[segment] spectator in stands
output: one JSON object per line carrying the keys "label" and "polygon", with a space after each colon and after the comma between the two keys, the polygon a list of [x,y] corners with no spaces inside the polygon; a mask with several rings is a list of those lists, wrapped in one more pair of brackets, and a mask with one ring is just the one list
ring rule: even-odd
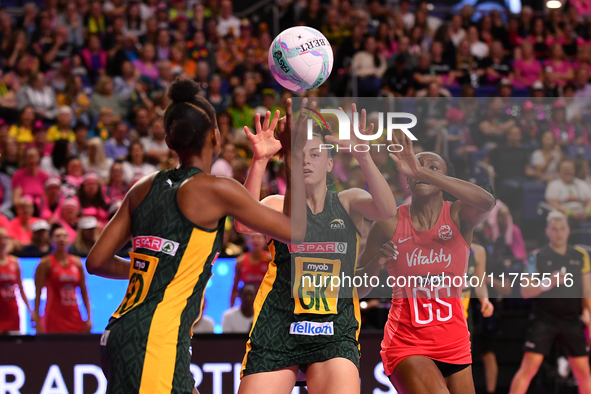
{"label": "spectator in stands", "polygon": [[81,211],[82,216],[90,216],[94,217],[102,223],[106,223],[108,216],[107,212],[108,210],[108,204],[106,203],[100,186],[99,179],[96,173],[90,172],[86,174],[85,173],[83,182],[78,191],[77,196],[80,203]]}
{"label": "spectator in stands", "polygon": [[10,176],[11,176],[18,170],[19,166],[19,154],[18,145],[15,139],[11,137],[9,137],[6,142],[0,159],[1,161],[1,166],[0,171]]}
{"label": "spectator in stands", "polygon": [[495,177],[495,191],[501,200],[505,201],[510,208],[515,209],[520,206],[521,200],[522,184],[528,178],[536,175],[535,171],[530,165],[529,152],[521,146],[521,141],[522,137],[520,127],[513,126],[507,132],[504,145],[499,146],[492,150],[486,160],[494,167]]}
{"label": "spectator in stands", "polygon": [[80,52],[86,68],[89,72],[89,76],[92,81],[96,81],[98,76],[105,72],[107,65],[107,52],[101,48],[101,40],[97,34],[90,34],[88,38],[88,45]]}
{"label": "spectator in stands", "polygon": [[459,45],[457,51],[455,64],[456,68],[455,72],[453,74],[454,78],[447,82],[451,84],[455,82],[461,85],[464,84],[471,84],[476,87],[479,78],[485,73],[480,67],[479,60],[471,52],[470,42],[465,38]]}
{"label": "spectator in stands", "polygon": [[38,202],[43,198],[44,192],[44,184],[49,177],[49,175],[40,170],[39,163],[39,154],[36,148],[32,147],[26,149],[24,153],[25,163],[24,167],[18,170],[13,174],[12,178],[13,198],[16,204],[24,196],[28,196],[35,201]]}
{"label": "spectator in stands", "polygon": [[501,41],[496,40],[492,42],[490,56],[486,58],[482,61],[482,66],[485,70],[486,76],[482,82],[489,85],[494,85],[504,78],[508,78],[511,82],[513,78],[513,71],[510,59],[505,55],[505,51]]}
{"label": "spectator in stands", "polygon": [[576,127],[571,123],[566,120],[566,110],[564,102],[558,98],[552,105],[552,119],[549,125],[550,130],[554,135],[560,145],[565,146],[573,144],[580,145],[588,145],[589,142],[587,133],[578,133]]}
{"label": "spectator in stands", "polygon": [[493,250],[492,254],[496,260],[509,258],[519,260],[525,265],[526,264],[527,254],[523,236],[520,228],[513,222],[513,218],[508,207],[502,201],[498,200],[496,205],[489,214],[485,223],[485,234],[490,241]]}
{"label": "spectator in stands", "polygon": [[40,218],[44,219],[52,224],[58,220],[59,209],[61,198],[61,179],[57,177],[53,177],[48,179],[45,183],[45,195],[43,200],[43,204],[40,210]]}
{"label": "spectator in stands", "polygon": [[545,196],[546,200],[552,207],[566,215],[570,219],[576,222],[584,221],[591,219],[591,186],[584,181],[575,177],[575,170],[574,161],[569,158],[564,158],[560,163],[558,169],[558,177],[549,183],[546,189]]}
{"label": "spectator in stands", "polygon": [[66,165],[65,183],[66,189],[69,189],[67,195],[70,196],[74,195],[83,181],[84,172],[80,157],[72,156],[68,158]]}
{"label": "spectator in stands", "polygon": [[254,310],[253,305],[256,294],[255,286],[251,285],[244,285],[240,291],[241,306],[237,308],[231,308],[224,312],[222,319],[222,333],[248,333],[251,328],[254,316]]}
{"label": "spectator in stands", "polygon": [[559,43],[554,43],[551,48],[551,57],[544,63],[546,76],[550,74],[557,85],[561,87],[565,86],[567,82],[574,79],[574,71],[569,61],[564,58],[563,46]]}
{"label": "spectator in stands", "polygon": [[150,43],[146,43],[142,48],[140,58],[132,62],[136,69],[140,74],[149,78],[153,81],[156,81],[158,77],[158,71],[157,67],[155,63],[156,59],[156,51],[154,45]]}
{"label": "spectator in stands", "polygon": [[31,242],[15,253],[16,256],[21,257],[37,257],[35,258],[43,257],[54,252],[54,250],[49,234],[51,227],[47,221],[41,219],[34,222],[31,226],[32,233]]}
{"label": "spectator in stands", "polygon": [[114,92],[119,95],[122,99],[126,100],[130,97],[134,90],[136,82],[137,82],[139,75],[136,70],[132,64],[129,60],[125,60],[121,66],[121,75],[114,77],[113,81],[114,85]]}
{"label": "spectator in stands", "polygon": [[15,249],[19,250],[30,243],[32,235],[31,225],[39,219],[33,217],[34,211],[34,206],[33,201],[30,197],[26,196],[20,198],[15,204],[16,212],[17,214],[15,218],[11,220],[8,230],[10,235],[13,240]]}
{"label": "spectator in stands", "polygon": [[143,137],[146,137],[150,135],[150,123],[151,121],[149,111],[144,107],[138,107],[135,111],[135,125],[134,129],[130,131],[129,138],[134,141],[134,142]]}
{"label": "spectator in stands", "polygon": [[70,106],[65,105],[60,107],[57,112],[57,123],[49,128],[47,132],[47,141],[54,142],[60,139],[64,139],[71,142],[75,140],[75,135],[73,131],[70,126],[73,116],[73,112]]}
{"label": "spectator in stands", "polygon": [[90,106],[90,98],[83,92],[84,84],[80,75],[71,75],[66,81],[65,91],[57,95],[57,102],[60,108],[64,106],[70,107],[73,109],[72,118],[76,118],[87,117],[87,112]]}
{"label": "spectator in stands", "polygon": [[45,76],[41,73],[36,73],[31,75],[29,84],[22,87],[20,89],[17,93],[17,107],[20,111],[27,106],[32,106],[37,114],[42,118],[49,120],[54,120],[57,113],[57,103],[55,93],[53,89],[45,84]]}
{"label": "spectator in stands", "polygon": [[269,263],[272,259],[266,247],[266,237],[259,233],[252,233],[247,238],[247,244],[250,250],[238,257],[236,262],[235,271],[234,283],[231,294],[231,300],[230,304],[233,308],[238,292],[238,288],[241,281],[245,285],[253,285],[256,293],[267,271]]}
{"label": "spectator in stands", "polygon": [[578,157],[574,160],[575,168],[575,176],[579,179],[583,180],[584,181],[589,185],[591,185],[591,177],[589,167],[589,162],[583,158],[582,157]]}
{"label": "spectator in stands", "polygon": [[87,257],[90,250],[98,238],[97,230],[98,222],[96,218],[92,216],[86,216],[79,219],[77,233],[73,243],[70,246],[68,252],[73,255],[81,257]]}
{"label": "spectator in stands", "polygon": [[217,31],[220,37],[224,37],[229,34],[233,34],[237,39],[240,35],[240,20],[232,14],[233,12],[232,2],[229,0],[222,0],[220,7],[220,15],[217,20]]}
{"label": "spectator in stands", "polygon": [[394,65],[387,69],[382,79],[382,89],[389,94],[396,96],[412,96],[414,92],[414,83],[412,71],[408,69],[406,62],[406,57],[402,56],[398,56],[394,62]]}
{"label": "spectator in stands", "polygon": [[[77,333],[90,332],[91,326],[91,310],[85,280],[85,274],[79,258],[73,256],[67,252],[68,244],[68,233],[62,228],[56,228],[53,232],[53,239],[56,247],[55,253],[43,258],[37,268],[35,274],[35,283],[36,291],[34,320],[36,324],[37,333]],[[79,286],[88,317],[86,323],[82,320],[79,309],[76,290]],[[41,293],[44,286],[47,290],[47,299],[44,316],[40,316]]]}
{"label": "spectator in stands", "polygon": [[100,181],[103,182],[108,179],[110,169],[113,163],[113,159],[105,155],[105,149],[100,138],[94,137],[88,141],[87,148],[87,155],[81,158],[82,165],[85,172],[94,172]]}
{"label": "spectator in stands", "polygon": [[351,66],[355,76],[358,78],[359,97],[375,97],[380,89],[381,79],[387,67],[386,59],[378,53],[378,48],[376,39],[369,35],[365,37],[363,50],[359,51],[353,56]]}
{"label": "spectator in stands", "polygon": [[211,171],[211,175],[225,176],[232,178],[233,176],[232,167],[231,165],[236,156],[236,148],[232,142],[228,141],[222,146],[220,155],[212,166]]}
{"label": "spectator in stands", "polygon": [[130,142],[127,138],[128,130],[127,125],[121,121],[115,128],[113,132],[113,136],[104,144],[105,153],[107,157],[116,160],[122,160],[126,158],[129,154]]}
{"label": "spectator in stands", "polygon": [[161,120],[157,119],[152,122],[151,129],[151,136],[147,137],[142,137],[141,140],[142,145],[146,154],[147,160],[154,165],[158,165],[166,160],[169,154],[169,149],[165,140],[165,131]]}
{"label": "spectator in stands", "polygon": [[252,108],[247,105],[246,100],[246,92],[244,88],[239,86],[240,87],[235,88],[232,95],[232,104],[228,111],[231,117],[232,121],[232,126],[236,132],[242,132],[245,126],[253,124],[254,118],[254,112]]}
{"label": "spectator in stands", "polygon": [[69,146],[69,151],[71,155],[75,156],[79,156],[85,152],[86,152],[86,148],[89,131],[88,127],[85,123],[81,122],[77,122],[74,128],[75,141],[71,142]]}
{"label": "spectator in stands", "polygon": [[33,141],[24,145],[25,149],[32,147],[36,148],[42,157],[46,157],[50,156],[53,150],[54,144],[47,141],[47,130],[45,125],[39,120],[34,123],[33,129]]}
{"label": "spectator in stands", "polygon": [[487,104],[486,112],[479,118],[483,120],[479,123],[478,128],[472,136],[475,143],[479,147],[489,148],[506,141],[506,132],[516,126],[516,122],[504,111],[502,98],[495,97],[490,99]]}
{"label": "spectator in stands", "polygon": [[205,314],[207,304],[207,300],[204,298],[202,311],[203,310],[201,318],[197,322],[192,329],[192,334],[214,334],[214,323],[213,319]]}
{"label": "spectator in stands", "polygon": [[541,148],[533,152],[530,164],[535,170],[537,179],[542,182],[547,183],[555,179],[558,174],[558,165],[562,158],[562,152],[553,132],[547,131],[542,134],[541,141]]}
{"label": "spectator in stands", "polygon": [[67,140],[58,140],[53,145],[53,149],[50,156],[44,156],[40,161],[40,169],[44,172],[53,177],[61,177],[65,172],[67,160],[69,156],[69,149],[70,145]]}
{"label": "spectator in stands", "polygon": [[156,167],[146,162],[146,155],[141,143],[139,142],[133,142],[129,148],[129,155],[127,159],[128,161],[123,162],[124,181],[131,185],[143,177],[151,174],[157,171]]}
{"label": "spectator in stands", "polygon": [[122,201],[129,188],[127,184],[123,181],[123,167],[121,161],[115,161],[111,167],[110,172],[109,180],[106,184],[102,186],[102,193],[104,197],[107,204],[111,204],[117,201]]}
{"label": "spectator in stands", "polygon": [[9,130],[9,136],[15,138],[18,143],[27,143],[33,141],[32,129],[35,122],[35,110],[33,106],[29,105],[23,107],[20,114],[18,123],[11,126]]}
{"label": "spectator in stands", "polygon": [[468,32],[468,36],[467,38],[470,44],[470,51],[472,55],[479,59],[483,59],[489,55],[489,49],[488,45],[480,40],[480,35],[478,27],[473,25],[469,27]]}
{"label": "spectator in stands", "polygon": [[56,224],[62,227],[66,230],[69,237],[69,244],[73,243],[76,236],[76,230],[78,223],[80,211],[80,206],[78,200],[75,198],[66,198],[61,204],[59,208],[59,216]]}
{"label": "spectator in stands", "polygon": [[14,216],[11,209],[13,205],[11,178],[7,175],[0,172],[0,214],[1,214],[10,218]]}
{"label": "spectator in stands", "polygon": [[541,78],[542,72],[542,66],[539,60],[535,56],[532,44],[528,41],[524,41],[521,45],[522,56],[521,59],[515,59],[513,66],[515,74],[514,85],[517,88],[524,88],[531,87],[535,82]]}
{"label": "spectator in stands", "polygon": [[126,104],[122,98],[117,94],[113,92],[113,82],[111,77],[104,75],[98,79],[95,92],[91,97],[89,110],[91,115],[97,118],[103,108],[110,108],[113,112],[114,116],[113,121],[116,123],[127,116],[127,109]]}

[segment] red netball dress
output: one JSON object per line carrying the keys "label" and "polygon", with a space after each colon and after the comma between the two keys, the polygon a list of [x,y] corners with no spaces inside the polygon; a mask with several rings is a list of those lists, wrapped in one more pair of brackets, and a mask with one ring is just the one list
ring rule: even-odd
{"label": "red netball dress", "polygon": [[[400,361],[410,356],[424,356],[442,362],[453,364],[471,364],[470,340],[461,300],[464,276],[467,270],[470,249],[450,216],[450,203],[445,201],[435,226],[428,231],[417,231],[411,221],[408,205],[400,206],[398,212],[398,224],[393,239],[399,250],[398,259],[389,261],[387,267],[391,280],[397,279],[398,286],[393,287],[392,305],[384,332],[381,354],[386,375],[390,376]],[[442,274],[449,278],[458,277],[455,281],[447,279],[441,281]]]}
{"label": "red netball dress", "polygon": [[240,275],[241,279],[245,285],[248,284],[254,285],[258,289],[262,281],[266,274],[268,267],[270,260],[271,262],[270,253],[264,252],[262,256],[262,260],[260,262],[256,263],[252,261],[252,257],[250,253],[246,253],[243,260],[242,264],[240,268]]}
{"label": "red netball dress", "polygon": [[11,256],[7,256],[7,266],[0,266],[0,332],[14,331],[18,331],[20,323],[19,319],[18,308],[15,293],[17,281],[17,270],[16,261]]}
{"label": "red netball dress", "polygon": [[42,322],[45,332],[50,333],[74,333],[85,332],[85,326],[79,311],[76,289],[80,282],[80,271],[74,259],[68,255],[68,266],[62,266],[54,255],[50,255],[50,271],[45,284],[47,291],[47,300],[45,308],[45,313],[43,317]]}

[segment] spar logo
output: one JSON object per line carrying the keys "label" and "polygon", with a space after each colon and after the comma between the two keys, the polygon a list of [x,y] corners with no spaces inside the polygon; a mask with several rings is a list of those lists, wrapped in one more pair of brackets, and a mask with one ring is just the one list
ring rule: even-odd
{"label": "spar logo", "polygon": [[133,245],[134,249],[142,248],[158,252],[161,252],[173,256],[175,256],[179,246],[179,243],[166,239],[158,237],[152,236],[139,236],[133,238]]}
{"label": "spar logo", "polygon": [[333,253],[346,254],[347,250],[347,242],[318,242],[316,243],[304,243],[296,245],[289,245],[289,249],[290,253]]}
{"label": "spar logo", "polygon": [[302,321],[292,323],[290,327],[290,334],[303,335],[313,336],[322,335],[334,335],[333,322],[325,322],[321,323],[315,322]]}
{"label": "spar logo", "polygon": [[[417,138],[408,130],[417,125],[417,119],[415,115],[409,113],[397,112],[378,113],[378,124],[374,134],[364,134],[359,131],[359,112],[353,112],[353,132],[360,140],[367,141],[373,141],[378,140],[382,137],[385,127],[387,140],[392,141],[393,130],[400,130],[412,140],[416,142]],[[344,111],[337,109],[321,109],[320,112],[304,106],[305,113],[312,118],[307,121],[307,140],[313,140],[313,122],[316,122],[320,128],[328,129],[328,125],[322,114],[332,114],[336,116],[338,120],[338,139],[343,140],[351,140],[351,122],[348,115]],[[320,144],[320,151],[334,149],[338,152],[342,150],[346,151],[367,152],[374,146],[379,152],[381,147],[385,147],[388,152],[394,153],[403,151],[403,147],[398,144],[358,144],[346,146],[334,146],[331,144]],[[411,123],[394,123],[395,119],[401,119],[399,118],[409,119]]]}

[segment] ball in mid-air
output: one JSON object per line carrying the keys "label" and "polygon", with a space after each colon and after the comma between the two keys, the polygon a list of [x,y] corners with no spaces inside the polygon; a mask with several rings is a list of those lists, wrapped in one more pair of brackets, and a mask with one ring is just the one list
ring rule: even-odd
{"label": "ball in mid-air", "polygon": [[333,65],[333,52],[330,44],[324,35],[315,29],[303,26],[286,29],[274,39],[269,50],[268,61],[271,72],[275,79],[284,87],[293,91],[303,91],[315,89],[328,79]]}

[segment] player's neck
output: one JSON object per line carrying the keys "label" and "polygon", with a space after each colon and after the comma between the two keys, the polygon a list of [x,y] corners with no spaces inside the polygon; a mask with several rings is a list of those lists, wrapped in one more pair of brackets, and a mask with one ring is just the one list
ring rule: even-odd
{"label": "player's neck", "polygon": [[322,211],[324,208],[327,191],[327,186],[321,187],[316,187],[312,190],[306,189],[307,203],[310,208],[313,214],[317,214]]}
{"label": "player's neck", "polygon": [[558,254],[564,255],[567,251],[567,244],[561,245],[557,245],[550,243],[549,246],[552,250]]}
{"label": "player's neck", "polygon": [[61,265],[63,262],[68,260],[68,255],[66,250],[56,250],[56,252],[54,254],[55,257]]}
{"label": "player's neck", "polygon": [[203,157],[199,156],[192,155],[192,156],[181,158],[179,155],[179,168],[183,169],[192,167],[196,167],[202,170],[204,173],[209,174],[211,165],[211,159],[208,164]]}
{"label": "player's neck", "polygon": [[424,231],[432,228],[438,220],[443,204],[443,199],[425,199],[413,197],[413,199],[409,207],[409,215],[412,222],[417,224],[416,229],[420,231]]}

